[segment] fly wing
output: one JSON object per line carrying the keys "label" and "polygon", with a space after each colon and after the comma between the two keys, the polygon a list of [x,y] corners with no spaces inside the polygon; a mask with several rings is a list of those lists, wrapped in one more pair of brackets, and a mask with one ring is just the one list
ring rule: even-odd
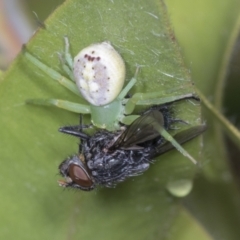
{"label": "fly wing", "polygon": [[[183,144],[187,142],[196,137],[202,133],[207,129],[206,125],[200,125],[198,126],[192,127],[183,131],[180,132],[173,136],[176,141],[180,144]],[[152,151],[151,156],[151,158],[153,158],[162,154],[166,152],[172,150],[170,149],[176,148],[169,142],[167,142],[162,145],[161,145]]]}
{"label": "fly wing", "polygon": [[142,143],[160,136],[158,129],[158,126],[164,126],[164,119],[162,113],[157,110],[152,110],[143,115],[138,118],[125,130],[111,147],[111,149],[115,148],[122,148],[129,149],[132,147],[138,145],[136,144]]}

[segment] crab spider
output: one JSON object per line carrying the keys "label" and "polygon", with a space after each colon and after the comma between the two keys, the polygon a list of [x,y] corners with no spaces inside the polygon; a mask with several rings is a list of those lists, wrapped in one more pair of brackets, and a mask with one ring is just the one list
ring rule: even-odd
{"label": "crab spider", "polygon": [[[131,115],[136,105],[144,105],[146,106],[159,105],[187,98],[195,97],[193,93],[186,94],[161,98],[162,92],[140,93],[136,93],[130,98],[125,98],[129,91],[135,84],[137,80],[137,75],[139,71],[139,67],[137,67],[134,77],[123,87],[125,79],[125,65],[119,53],[113,48],[109,42],[104,42],[90,45],[79,52],[77,56],[73,59],[69,51],[69,42],[67,37],[65,37],[65,51],[60,57],[63,69],[70,79],[65,77],[53,69],[44,64],[28,52],[24,51],[26,58],[45,73],[75,94],[89,102],[89,104],[83,104],[70,102],[65,100],[53,99],[30,99],[25,102],[32,104],[58,107],[69,111],[81,114],[90,114],[92,123],[95,127],[112,131],[120,130],[120,123],[128,125],[139,117],[139,115]],[[196,160],[185,151],[164,128],[158,130],[160,134],[183,154],[196,164]]]}

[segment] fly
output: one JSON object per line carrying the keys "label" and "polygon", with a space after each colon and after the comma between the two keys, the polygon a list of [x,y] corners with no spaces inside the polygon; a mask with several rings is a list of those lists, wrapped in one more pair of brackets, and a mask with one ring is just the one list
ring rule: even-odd
{"label": "fly", "polygon": [[[157,108],[149,110],[134,121],[122,131],[111,132],[106,130],[99,130],[94,135],[90,136],[83,132],[84,125],[62,127],[58,131],[79,137],[82,141],[80,155],[73,155],[62,162],[59,167],[60,174],[64,177],[64,180],[59,180],[59,185],[63,187],[69,187],[76,188],[87,191],[93,190],[97,186],[114,187],[119,183],[124,181],[128,178],[139,175],[146,171],[149,167],[154,158],[174,148],[173,144],[163,138],[160,133],[163,128],[168,130],[173,122],[180,121],[171,118],[169,111],[167,106],[164,105]],[[198,125],[176,134],[174,138],[180,145],[196,137],[206,130],[206,125]]]}

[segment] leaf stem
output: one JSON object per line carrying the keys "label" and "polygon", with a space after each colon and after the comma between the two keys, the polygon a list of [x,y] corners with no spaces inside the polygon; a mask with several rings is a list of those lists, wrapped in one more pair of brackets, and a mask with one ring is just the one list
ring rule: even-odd
{"label": "leaf stem", "polygon": [[240,131],[232,124],[216,109],[214,105],[212,105],[209,101],[199,89],[195,87],[195,90],[197,94],[200,98],[205,107],[213,114],[222,126],[224,130],[231,140],[240,148]]}

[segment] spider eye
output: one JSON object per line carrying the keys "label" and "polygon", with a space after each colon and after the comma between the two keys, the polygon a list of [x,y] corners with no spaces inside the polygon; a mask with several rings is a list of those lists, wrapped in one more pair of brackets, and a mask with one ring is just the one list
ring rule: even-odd
{"label": "spider eye", "polygon": [[69,176],[72,180],[75,183],[82,187],[90,187],[94,184],[93,183],[89,175],[86,170],[82,167],[74,164],[71,164],[69,167]]}

